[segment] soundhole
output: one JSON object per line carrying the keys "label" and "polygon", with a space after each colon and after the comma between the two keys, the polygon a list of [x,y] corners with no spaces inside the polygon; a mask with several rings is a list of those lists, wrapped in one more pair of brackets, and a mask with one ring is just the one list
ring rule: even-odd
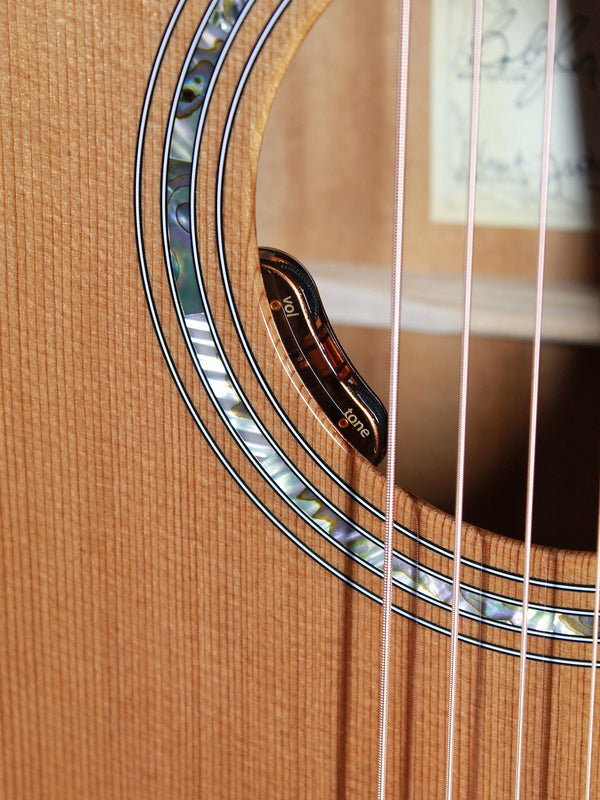
{"label": "soundhole", "polygon": [[[302,46],[284,80],[268,123],[259,174],[257,212],[259,242],[267,242],[292,253],[319,277],[332,264],[350,279],[359,264],[370,278],[358,283],[354,295],[357,316],[361,310],[365,285],[378,282],[391,262],[395,157],[396,3],[381,2],[374,16],[370,0],[333,3]],[[551,337],[542,346],[533,525],[534,542],[571,549],[595,550],[598,513],[600,358],[596,340],[571,345]],[[464,518],[473,524],[520,540],[524,530],[532,348],[530,336],[488,333],[471,338],[466,447]],[[452,514],[455,500],[460,339],[458,333],[421,332],[406,330],[401,340],[397,484]],[[430,149],[434,138],[430,100],[432,21],[429,4],[419,4],[413,14],[404,259],[407,272],[458,281],[463,265],[464,230],[460,225],[431,221]],[[476,227],[474,280],[534,285],[537,257],[538,229],[486,224]],[[546,275],[558,292],[565,283],[595,298],[600,277],[598,232],[551,229],[547,239]],[[389,332],[384,328],[339,324],[328,305],[332,296],[319,287],[340,340],[372,389],[385,401],[388,395]],[[599,145],[598,127],[587,84],[580,86],[580,132],[590,153]],[[482,113],[495,114],[494,104],[483,99]],[[533,294],[527,312],[533,332]],[[384,299],[381,317],[389,312]],[[590,47],[584,39],[574,47]]]}

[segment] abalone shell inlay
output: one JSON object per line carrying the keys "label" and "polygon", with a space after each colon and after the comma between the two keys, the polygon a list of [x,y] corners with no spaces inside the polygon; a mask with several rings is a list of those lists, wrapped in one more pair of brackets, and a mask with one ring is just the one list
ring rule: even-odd
{"label": "abalone shell inlay", "polygon": [[[383,561],[383,544],[376,537],[356,525],[311,485],[279,448],[247,402],[222,348],[206,297],[190,212],[191,188],[196,183],[196,164],[206,112],[215,82],[232,41],[253,4],[253,0],[219,0],[211,5],[192,42],[176,88],[166,137],[162,189],[162,211],[163,239],[169,267],[169,279],[177,312],[199,376],[222,420],[243,451],[268,482],[291,507],[326,540],[372,572],[380,575]],[[395,552],[393,566],[394,580],[396,587],[450,611],[452,584],[448,577],[417,564],[400,552]],[[527,628],[534,635],[587,642],[592,638],[592,614],[586,611],[529,605]],[[522,605],[519,600],[498,596],[466,585],[461,588],[460,613],[488,624],[518,631],[522,624]],[[293,0],[284,0],[274,14],[281,15]],[[397,526],[406,536],[415,537],[414,533]],[[579,587],[587,595],[589,587]],[[514,581],[515,575],[505,575]]]}

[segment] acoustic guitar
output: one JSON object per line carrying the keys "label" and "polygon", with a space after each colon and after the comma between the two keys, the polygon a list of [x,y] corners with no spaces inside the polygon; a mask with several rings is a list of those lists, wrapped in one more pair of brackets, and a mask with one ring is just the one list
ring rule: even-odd
{"label": "acoustic guitar", "polygon": [[[8,1],[1,12],[2,272],[0,652],[0,795],[8,800],[43,798],[364,798],[377,796],[379,758],[380,674],[386,478],[332,423],[297,371],[273,315],[259,260],[259,244],[290,249],[303,235],[303,217],[285,221],[291,241],[257,240],[255,196],[260,149],[275,91],[304,35],[327,5],[326,0],[201,0],[77,3],[67,0]],[[522,523],[506,522],[514,536],[488,532],[493,522],[464,515],[459,584],[454,579],[456,528],[452,511],[418,498],[419,478],[402,480],[394,492],[386,791],[389,798],[509,798],[553,798],[597,798],[600,714],[594,692],[595,519],[575,542],[580,516],[559,518],[560,548],[534,543],[530,551],[525,660],[519,657],[523,626],[525,554]],[[419,261],[427,240],[450,262],[464,248],[464,229],[430,219],[422,176],[433,135],[409,128],[406,215],[408,260]],[[264,231],[274,237],[279,191],[306,210],[314,201],[276,172],[288,132],[298,161],[289,171],[303,181],[302,150],[319,131],[272,128],[258,202]],[[352,18],[365,41],[340,39],[322,54],[326,62],[344,48],[358,71],[364,53],[390,38],[396,4],[350,6],[339,0],[332,27]],[[476,236],[475,261],[512,264],[517,279],[535,256],[536,231],[486,225]],[[593,279],[593,231],[548,233],[550,278]],[[414,4],[409,109],[428,127],[430,4]],[[458,338],[431,335],[440,371],[451,361],[456,388],[407,401],[425,408],[432,429],[457,401]],[[594,402],[583,439],[593,467],[580,456],[585,492],[598,504]],[[339,337],[367,353],[368,374],[387,334],[352,329]],[[378,119],[394,117],[393,100],[365,81],[371,131],[378,136]],[[510,440],[512,426],[478,416],[474,436],[486,445]],[[515,368],[509,350],[497,344],[500,395],[510,397]],[[349,222],[349,243],[333,236],[323,260],[348,259],[356,228]],[[355,260],[384,261],[392,245],[375,240]],[[418,471],[447,457],[421,444]],[[453,746],[448,759],[449,706],[453,691]],[[367,163],[393,159],[392,142]],[[517,358],[529,362],[532,345],[520,343]],[[549,381],[554,389],[571,374],[568,367]],[[410,431],[399,422],[399,451]],[[357,216],[369,215],[379,200],[367,202]],[[287,102],[303,109],[302,90]],[[503,494],[500,506],[522,506]],[[346,171],[369,169],[356,160]]]}

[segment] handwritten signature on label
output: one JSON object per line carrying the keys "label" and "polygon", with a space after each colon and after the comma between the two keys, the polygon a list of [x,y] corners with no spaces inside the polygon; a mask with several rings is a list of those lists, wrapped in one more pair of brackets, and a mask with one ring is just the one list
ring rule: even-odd
{"label": "handwritten signature on label", "polygon": [[[481,224],[522,227],[538,227],[543,101],[547,36],[545,0],[489,0],[485,3],[482,56],[481,116],[479,129],[477,221]],[[557,30],[551,156],[549,226],[574,230],[596,228],[599,216],[600,160],[600,26],[594,0],[559,0],[559,17]],[[430,214],[438,222],[462,222],[464,218],[469,132],[472,37],[472,0],[432,0],[431,179]]]}

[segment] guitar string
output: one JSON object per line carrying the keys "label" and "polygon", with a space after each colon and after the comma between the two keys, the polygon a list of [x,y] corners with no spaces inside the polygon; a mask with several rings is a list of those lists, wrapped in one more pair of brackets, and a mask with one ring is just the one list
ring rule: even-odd
{"label": "guitar string", "polygon": [[392,308],[390,338],[390,379],[388,409],[387,465],[382,607],[381,618],[381,663],[377,795],[378,800],[385,800],[386,788],[389,700],[389,679],[392,601],[394,511],[397,421],[401,300],[403,255],[403,240],[408,82],[410,20],[411,0],[402,0],[399,17],[398,56],[396,140],[396,158],[392,290]]}
{"label": "guitar string", "polygon": [[457,666],[460,601],[460,571],[461,565],[466,429],[467,396],[468,382],[474,234],[480,87],[481,71],[483,0],[477,0],[474,4],[473,27],[473,46],[472,67],[467,209],[464,258],[463,315],[459,388],[459,407],[455,507],[455,529],[451,617],[450,665],[447,734],[446,789],[446,800],[451,800],[453,784],[457,682]]}
{"label": "guitar string", "polygon": [[[545,581],[539,581],[539,585],[553,586],[558,585]],[[461,600],[465,600],[466,596],[465,594],[464,585],[461,594]],[[512,576],[508,573],[504,573],[504,576],[510,578],[517,578],[517,576]],[[404,529],[404,535],[410,535],[410,531]],[[463,614],[467,611],[464,606],[464,604],[461,610]],[[592,592],[594,591],[594,587],[589,587],[589,591]],[[423,542],[427,546],[431,546],[431,543]],[[364,531],[362,531],[363,535],[369,535]],[[462,563],[466,563],[466,559],[463,558]],[[590,630],[591,628],[591,613],[590,616]],[[194,219],[196,215],[192,215],[192,219]],[[591,641],[591,635],[588,638],[589,641]],[[448,580],[448,587],[450,584],[450,580]],[[396,525],[396,530],[400,529]],[[570,613],[568,609],[565,613]],[[438,550],[438,552],[442,552],[442,550]],[[585,587],[579,587],[580,589]],[[489,594],[488,597],[492,597]],[[501,599],[500,597],[495,599]],[[469,593],[467,590],[467,595]],[[414,533],[412,536],[414,537]],[[395,564],[395,568],[397,568],[396,566]],[[530,631],[531,633],[531,626]],[[243,344],[243,338],[242,341]],[[473,564],[470,565],[473,566]],[[382,516],[383,518],[383,513]],[[480,566],[482,565],[477,565]],[[519,612],[520,614],[520,609]],[[591,629],[590,632],[591,633]]]}
{"label": "guitar string", "polygon": [[531,551],[534,485],[539,387],[543,294],[549,177],[552,102],[556,38],[557,0],[548,0],[548,13],[543,122],[542,159],[540,183],[540,197],[535,324],[532,361],[526,496],[525,523],[525,546],[519,672],[519,688],[515,768],[515,800],[519,800],[521,792],[522,755],[523,750],[528,630],[527,624],[529,607]]}
{"label": "guitar string", "polygon": [[[594,639],[594,645],[596,644],[597,636],[597,628],[596,626],[595,630]],[[598,596],[598,583],[596,586],[596,599]],[[595,620],[595,625],[597,626],[597,612],[596,611]],[[592,664],[596,664],[596,659],[594,655],[594,658],[592,662]],[[595,671],[596,670],[592,669],[592,675],[595,675]],[[395,436],[394,438],[394,443],[395,441]],[[593,702],[592,704],[592,709],[593,707]]]}
{"label": "guitar string", "polygon": [[599,493],[599,502],[597,528],[596,555],[596,570],[595,597],[592,644],[589,711],[587,743],[586,778],[585,800],[591,800],[591,787],[593,755],[596,684],[598,649],[598,642],[600,607],[600,491]]}
{"label": "guitar string", "polygon": [[[595,646],[597,639],[597,619],[598,613],[596,610],[595,619],[594,644]],[[596,585],[596,598],[598,598],[598,582]],[[592,661],[592,665],[596,663],[596,659],[595,654],[594,657]],[[595,671],[596,670],[592,669],[592,675],[595,675]],[[593,707],[593,701],[592,703],[592,709]],[[595,653],[595,647],[594,649],[594,653]],[[395,437],[394,440],[395,442]]]}

